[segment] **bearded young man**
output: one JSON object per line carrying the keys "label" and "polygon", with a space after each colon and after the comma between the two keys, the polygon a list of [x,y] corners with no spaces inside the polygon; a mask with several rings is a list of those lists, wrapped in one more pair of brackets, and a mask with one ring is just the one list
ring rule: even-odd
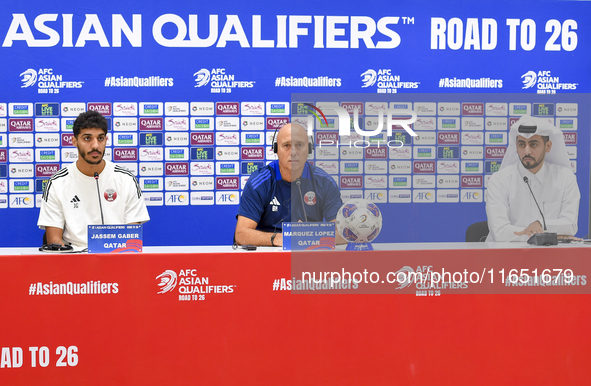
{"label": "bearded young man", "polygon": [[[575,176],[571,169],[562,132],[546,119],[524,116],[511,126],[509,137],[509,145],[499,171],[493,174],[487,184],[486,209],[489,231],[487,241],[525,241],[534,234],[546,231],[556,233],[561,236],[575,236],[577,229],[580,193]],[[543,229],[544,219],[547,229]]]}
{"label": "bearded young man", "polygon": [[87,248],[87,225],[144,223],[150,219],[145,205],[140,187],[134,175],[126,169],[103,159],[107,142],[108,122],[99,112],[87,111],[78,116],[73,125],[73,144],[78,150],[78,160],[60,170],[51,177],[44,190],[38,224],[40,228],[46,230],[47,243],[52,244],[70,244],[77,250]]}

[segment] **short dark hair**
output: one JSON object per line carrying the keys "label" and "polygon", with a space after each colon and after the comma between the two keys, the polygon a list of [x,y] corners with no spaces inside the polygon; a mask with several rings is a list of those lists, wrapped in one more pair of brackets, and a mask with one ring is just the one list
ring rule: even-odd
{"label": "short dark hair", "polygon": [[74,122],[73,127],[73,135],[77,138],[79,134],[82,129],[97,128],[102,129],[105,135],[108,131],[108,123],[105,117],[99,113],[95,111],[90,110],[80,114]]}

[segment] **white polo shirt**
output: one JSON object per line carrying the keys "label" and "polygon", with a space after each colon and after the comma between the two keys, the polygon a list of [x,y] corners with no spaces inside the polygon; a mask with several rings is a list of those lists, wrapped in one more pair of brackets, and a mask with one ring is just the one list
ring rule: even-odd
{"label": "white polo shirt", "polygon": [[99,190],[97,190],[97,183],[94,177],[86,176],[79,171],[75,162],[65,167],[53,175],[48,182],[43,194],[38,226],[43,229],[48,226],[63,229],[63,239],[65,243],[71,243],[75,249],[82,249],[87,248],[87,225],[102,225],[99,198],[102,204],[102,210],[104,218],[104,224],[109,225],[149,222],[149,215],[143,199],[140,187],[134,175],[122,167],[105,160],[106,164],[98,179]]}

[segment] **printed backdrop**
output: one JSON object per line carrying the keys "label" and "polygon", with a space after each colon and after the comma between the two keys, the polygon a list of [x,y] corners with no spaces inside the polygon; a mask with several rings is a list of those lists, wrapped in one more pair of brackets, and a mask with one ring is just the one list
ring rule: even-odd
{"label": "printed backdrop", "polygon": [[422,0],[393,5],[385,1],[327,2],[303,8],[300,4],[223,2],[146,1],[134,4],[111,1],[50,3],[34,0],[28,3],[6,3],[0,18],[0,84],[0,205],[2,246],[34,246],[40,244],[42,232],[36,228],[41,193],[48,178],[62,166],[77,159],[76,149],[71,145],[73,119],[82,111],[93,108],[108,117],[111,131],[106,157],[127,167],[138,176],[152,220],[144,228],[145,245],[230,244],[242,188],[251,173],[275,157],[269,150],[274,130],[290,119],[305,119],[300,102],[360,107],[359,124],[368,130],[378,123],[374,107],[413,108],[420,117],[413,127],[420,137],[413,140],[401,131],[371,139],[372,146],[394,139],[405,142],[404,150],[375,150],[343,148],[319,149],[319,140],[337,140],[335,124],[315,127],[316,148],[310,160],[333,175],[343,190],[343,198],[364,197],[376,202],[384,215],[384,229],[377,242],[463,241],[467,225],[485,219],[484,200],[487,179],[495,170],[506,149],[508,126],[523,113],[547,117],[563,131],[582,194],[578,236],[586,236],[589,228],[589,93],[591,89],[590,2],[496,2],[492,4],[469,4],[454,0],[443,3]]}

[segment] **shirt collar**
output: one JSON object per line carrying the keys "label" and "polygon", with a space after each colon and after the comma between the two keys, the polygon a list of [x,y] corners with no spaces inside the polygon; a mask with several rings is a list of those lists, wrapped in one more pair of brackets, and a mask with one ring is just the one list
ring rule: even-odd
{"label": "shirt collar", "polygon": [[536,174],[531,173],[528,169],[525,168],[521,162],[519,162],[518,166],[522,176],[527,176],[530,180],[534,179],[537,180],[541,185],[542,183],[543,185],[546,174],[547,169],[546,162],[544,161],[541,168],[540,169]]}
{"label": "shirt collar", "polygon": [[[277,180],[282,180],[282,178],[279,166],[279,162],[278,160],[274,160],[271,164],[275,171],[276,179]],[[302,179],[303,178],[311,179],[310,166],[308,162],[307,162],[306,161],[302,175]]]}

